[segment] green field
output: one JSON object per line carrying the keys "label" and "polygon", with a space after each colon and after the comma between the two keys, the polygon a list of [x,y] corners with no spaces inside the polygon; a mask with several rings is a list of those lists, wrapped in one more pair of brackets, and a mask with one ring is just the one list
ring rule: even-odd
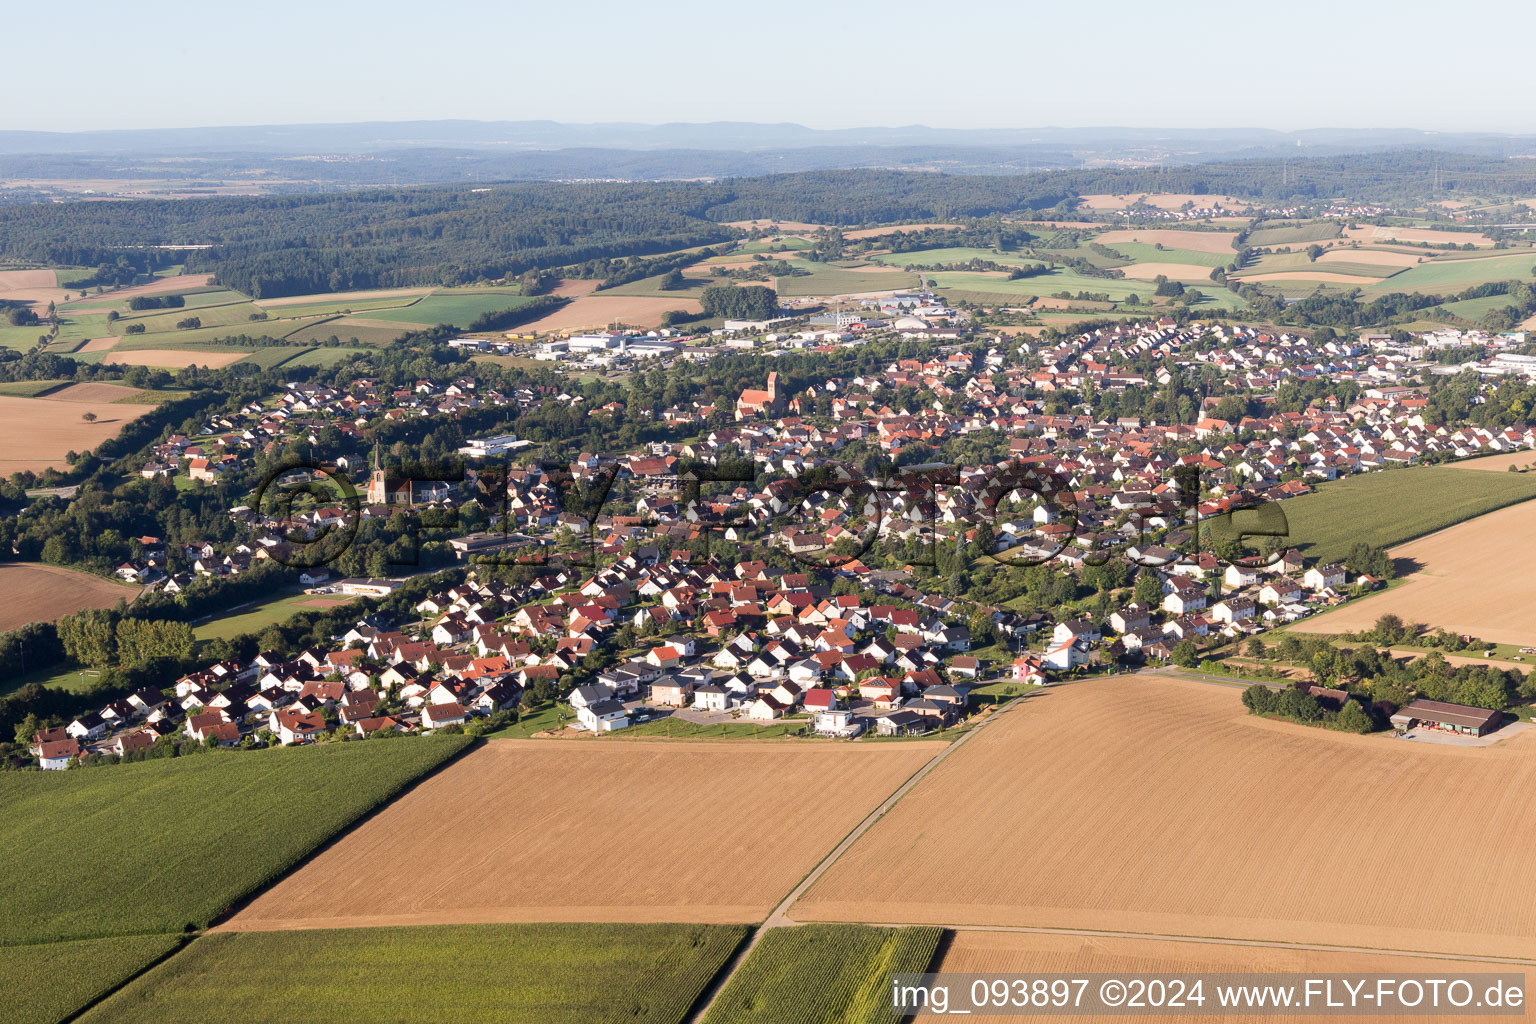
{"label": "green field", "polygon": [[[1053,272],[1015,280],[987,274],[964,272],[939,272],[928,276],[934,287],[952,298],[986,302],[1020,301],[1033,296],[1050,296],[1063,290],[1075,295],[1081,291],[1108,295],[1111,301],[1124,301],[1133,294],[1146,303],[1151,301],[1156,285],[1152,282],[1127,279],[1089,277],[1063,267],[1057,267]],[[1195,285],[1208,298],[1201,306],[1240,309],[1246,305],[1242,299],[1212,281]]]}
{"label": "green field", "polygon": [[0,947],[0,985],[6,996],[0,1003],[0,1024],[56,1024],[116,988],[182,943],[183,937],[175,935],[138,935],[89,940]]}
{"label": "green field", "polygon": [[[284,621],[301,612],[328,610],[313,606],[306,606],[306,602],[317,600],[314,596],[299,593],[277,597],[253,607],[238,610],[234,613],[215,618],[194,627],[194,637],[199,641],[214,639],[230,639],[244,633],[260,632],[268,626]],[[359,605],[361,615],[363,606]]]}
{"label": "green field", "polygon": [[661,283],[665,275],[655,275],[612,288],[596,290],[593,294],[600,295],[658,297],[697,298],[699,292],[714,282],[708,278],[684,277],[684,287],[670,290],[661,288]]}
{"label": "green field", "polygon": [[1478,258],[1440,259],[1407,268],[1401,273],[1368,288],[1369,293],[1420,291],[1424,292],[1453,293],[1478,284],[1495,281],[1514,280],[1531,281],[1536,264],[1536,254],[1528,253]]}
{"label": "green field", "polygon": [[49,327],[42,325],[32,326],[0,326],[0,347],[15,349],[24,352],[36,345],[40,336],[47,336]]}
{"label": "green field", "polygon": [[[1323,562],[1339,561],[1358,540],[1384,549],[1536,496],[1536,479],[1527,474],[1509,474],[1464,469],[1453,466],[1403,468],[1372,472],[1320,485],[1314,493],[1277,503],[1284,513],[1290,533],[1286,545]],[[1206,527],[1215,541],[1230,539],[1233,532],[1224,520],[1207,522]],[[1235,515],[1235,530],[1255,521],[1256,513]]]}
{"label": "green field", "polygon": [[125,315],[109,327],[113,334],[123,334],[128,324],[143,324],[147,335],[185,330],[176,326],[178,322],[193,317],[198,318],[204,327],[238,327],[245,329],[260,325],[261,321],[253,321],[251,317],[264,311],[242,296],[219,304],[195,308],[185,308],[160,311],[146,311]]}
{"label": "green field", "polygon": [[210,1020],[281,1024],[329,1024],[341,1020],[378,1024],[459,1024],[466,1021],[494,1021],[500,1024],[677,1024],[746,935],[747,927],[661,924],[525,924],[440,926],[211,934],[194,940],[189,947],[112,996],[80,1019],[94,1023],[202,1024]]}
{"label": "green field", "polygon": [[1432,308],[1452,315],[1462,320],[1476,322],[1489,312],[1513,304],[1510,295],[1493,295],[1478,298],[1446,302]]}
{"label": "green field", "polygon": [[371,311],[406,307],[418,301],[427,294],[427,289],[419,293],[373,298],[349,298],[339,294],[334,299],[303,303],[257,303],[273,317],[289,318],[313,315],[340,315],[351,313],[366,315]]}
{"label": "green field", "polygon": [[0,395],[16,397],[36,397],[46,392],[72,382],[67,380],[56,379],[52,380],[0,382]]}
{"label": "green field", "polygon": [[[363,319],[396,322],[406,325],[433,326],[444,323],[463,328],[482,314],[518,308],[531,302],[531,298],[511,290],[496,291],[484,289],[456,289],[436,292],[408,306],[399,308],[371,310],[358,316]],[[339,329],[333,332],[344,338],[349,336]]]}
{"label": "green field", "polygon": [[298,355],[283,361],[282,365],[285,369],[302,366],[329,367],[346,360],[355,354],[369,351],[363,348],[350,346],[328,346],[301,350]]}
{"label": "green field", "polygon": [[279,876],[329,838],[465,748],[469,736],[432,736],[393,742],[346,742],[290,749],[221,752],[66,772],[3,773],[0,777],[0,848],[7,850],[7,870],[0,879],[0,943],[21,943],[145,933],[173,933],[204,926],[242,899]]}
{"label": "green field", "polygon": [[874,928],[855,925],[808,925],[772,929],[760,941],[716,999],[705,1018],[705,1024],[772,1024],[819,1021],[843,1024],[894,1024],[898,1020],[891,1005],[891,976],[898,973],[923,973],[929,968],[943,931],[935,927]]}
{"label": "green field", "polygon": [[809,723],[804,719],[761,724],[751,721],[735,721],[705,724],[668,716],[632,725],[611,735],[617,737],[726,738],[732,739],[753,738],[780,739],[790,735],[803,733]]}
{"label": "green field", "polygon": [[1235,259],[1236,253],[1215,253],[1186,249],[1165,247],[1160,250],[1151,244],[1132,242],[1117,242],[1107,247],[1136,263],[1180,263],[1213,268],[1226,266]]}
{"label": "green field", "polygon": [[1322,221],[1321,222],[1289,223],[1265,222],[1276,226],[1262,227],[1250,233],[1245,245],[1256,247],[1303,244],[1328,240],[1336,238],[1341,234],[1341,226],[1336,222]]}
{"label": "green field", "polygon": [[918,280],[915,274],[883,270],[871,271],[801,260],[791,260],[791,265],[810,272],[808,276],[785,276],[777,279],[777,292],[785,296],[815,296],[903,290],[917,286]]}
{"label": "green field", "polygon": [[968,262],[974,259],[993,262],[1001,266],[1026,266],[1040,264],[1040,260],[1025,254],[1010,252],[1000,253],[991,249],[976,247],[949,247],[894,253],[884,253],[870,257],[879,262],[898,267],[913,265],[943,265]]}

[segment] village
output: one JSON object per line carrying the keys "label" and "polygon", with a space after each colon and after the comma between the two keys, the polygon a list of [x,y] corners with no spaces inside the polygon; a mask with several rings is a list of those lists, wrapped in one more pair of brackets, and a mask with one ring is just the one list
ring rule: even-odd
{"label": "village", "polygon": [[[34,751],[45,768],[100,754],[127,755],[169,737],[216,745],[294,744],[324,738],[472,727],[558,705],[551,729],[606,733],[664,716],[695,723],[796,721],[809,736],[909,736],[952,727],[992,706],[988,698],[1088,673],[1197,659],[1204,650],[1299,620],[1382,585],[1339,564],[1310,564],[1292,547],[1221,559],[1201,545],[1201,522],[1309,493],[1318,482],[1446,458],[1536,448],[1536,431],[1430,426],[1422,389],[1409,383],[1439,339],[1429,335],[1410,349],[1387,336],[1321,343],[1230,325],[1161,321],[1101,328],[1046,346],[1023,336],[987,335],[869,373],[789,390],[774,372],[736,396],[729,413],[697,401],[654,411],[657,419],[697,438],[628,452],[585,452],[566,466],[535,458],[514,433],[465,439],[461,481],[392,478],[361,440],[376,418],[458,417],[471,410],[583,403],[581,392],[482,388],[473,374],[386,390],[364,377],[338,387],[288,383],[277,399],[213,418],[197,441],[177,434],[156,447],[142,474],[209,479],[335,430],[350,451],[296,476],[301,482],[350,474],[367,480],[354,501],[317,502],[277,516],[245,504],[229,511],[251,538],[223,552],[206,543],[171,552],[151,536],[118,575],[175,592],[198,578],[236,577],[264,558],[286,564],[296,546],[352,516],[387,518],[398,506],[464,508],[485,468],[506,459],[504,505],[485,528],[449,540],[465,580],[415,605],[411,623],[365,615],[329,649],[264,652],[249,662],[212,664],[161,692],[148,689],[38,735]],[[955,550],[1074,575],[1111,557],[1128,563],[1136,586],[1116,608],[1051,618],[947,594],[906,560],[922,550]],[[1184,373],[1221,386],[1181,423],[1135,414],[1097,420],[1078,404],[1086,397],[1165,387]],[[399,579],[337,578],[320,566],[303,572],[299,582],[322,593],[379,598],[395,591]],[[912,464],[976,442],[996,461],[970,466]],[[1305,384],[1318,396],[1295,411],[1275,411],[1276,397]],[[533,567],[532,583],[500,583],[488,563]],[[571,497],[598,486],[606,498],[598,510],[570,511]],[[859,345],[865,322],[851,318],[838,329]],[[1494,350],[1524,343],[1513,335],[1477,339]],[[899,466],[862,477],[872,455]],[[751,473],[724,472],[745,459]]]}

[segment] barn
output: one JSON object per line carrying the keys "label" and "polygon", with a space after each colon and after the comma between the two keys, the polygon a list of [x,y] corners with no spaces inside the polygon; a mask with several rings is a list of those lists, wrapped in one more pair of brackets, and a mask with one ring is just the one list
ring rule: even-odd
{"label": "barn", "polygon": [[1475,736],[1483,736],[1497,729],[1502,722],[1502,712],[1475,707],[1425,699],[1418,699],[1407,705],[1391,716],[1391,725],[1400,731],[1406,731],[1417,726],[1439,729]]}

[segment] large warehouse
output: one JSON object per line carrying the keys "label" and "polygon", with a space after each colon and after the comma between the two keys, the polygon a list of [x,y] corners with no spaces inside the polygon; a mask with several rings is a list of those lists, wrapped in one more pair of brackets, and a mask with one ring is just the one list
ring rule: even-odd
{"label": "large warehouse", "polygon": [[1441,729],[1474,736],[1483,736],[1497,729],[1502,722],[1502,712],[1469,706],[1431,700],[1419,699],[1402,708],[1391,716],[1391,725],[1400,731],[1406,731],[1417,726]]}

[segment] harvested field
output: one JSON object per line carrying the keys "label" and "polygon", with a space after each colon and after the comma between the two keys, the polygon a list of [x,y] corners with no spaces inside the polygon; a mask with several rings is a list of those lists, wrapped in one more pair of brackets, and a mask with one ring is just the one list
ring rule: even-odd
{"label": "harvested field", "polygon": [[918,223],[869,228],[843,232],[843,236],[847,239],[860,239],[888,235],[898,232],[913,232],[925,230],[943,230],[959,228],[961,225],[950,223]]}
{"label": "harvested field", "polygon": [[1422,242],[1438,245],[1452,245],[1461,246],[1469,243],[1479,246],[1492,246],[1494,242],[1481,232],[1466,232],[1441,229],[1367,225],[1354,228],[1346,228],[1343,234],[1345,238],[1378,241]]}
{"label": "harvested field", "polygon": [[[82,409],[79,402],[0,396],[0,438],[6,439],[0,450],[0,478],[25,469],[38,472],[48,468],[68,468],[64,456],[70,451],[92,450],[103,441],[116,436],[127,423],[155,407],[151,405],[104,403],[100,409]],[[84,411],[95,412],[99,419],[89,423],[81,419]]]}
{"label": "harvested field", "polygon": [[86,342],[75,351],[79,352],[92,352],[107,351],[112,349],[122,338],[121,337],[94,338]]}
{"label": "harvested field", "polygon": [[1253,205],[1253,201],[1221,195],[1203,194],[1178,194],[1133,193],[1124,195],[1099,194],[1082,196],[1080,200],[1081,205],[1092,210],[1121,210],[1134,205],[1139,201],[1162,210],[1177,210],[1187,202],[1192,202],[1196,207],[1203,208],[1212,207],[1217,204],[1229,209],[1247,209]]}
{"label": "harvested field", "polygon": [[601,282],[596,279],[562,279],[559,285],[551,290],[550,294],[563,297],[577,297],[591,294]]}
{"label": "harvested field", "polygon": [[[1246,715],[1238,688],[1162,676],[1136,675],[1087,681],[1041,691],[941,764],[853,845],[789,911],[796,920],[1030,926],[1352,946],[1465,956],[1536,957],[1536,903],[1510,896],[1526,887],[1528,852],[1536,833],[1536,731],[1484,748],[1408,744],[1383,735],[1351,735]],[[1391,864],[1390,877],[1340,878],[1305,866]]]}
{"label": "harvested field", "polygon": [[[971,930],[957,930],[931,971],[961,973],[1015,973],[1027,975],[1141,974],[1246,973],[1294,972],[1311,974],[1346,973],[1418,974],[1424,977],[1448,977],[1454,974],[1496,972],[1507,968],[1482,962],[1381,954],[1232,945],[1192,941],[1139,939],[1100,935],[1073,935]],[[1239,1022],[1276,1020],[1274,1015],[1226,1013],[1164,1015],[1137,1013],[1137,1021],[1165,1020]],[[1124,1021],[1124,1015],[1074,1015],[1074,1021]],[[947,1018],[924,1012],[912,1020],[930,1022]],[[1508,1018],[1457,1016],[1457,1020],[1496,1020]],[[1371,1021],[1396,1020],[1397,1016],[1371,1015]],[[1425,1021],[1423,1015],[1402,1020]]]}
{"label": "harvested field", "polygon": [[1404,619],[1488,640],[1536,647],[1536,620],[1529,611],[1536,600],[1536,547],[1529,540],[1536,532],[1536,502],[1523,502],[1390,549],[1397,564],[1416,567],[1399,586],[1364,601],[1352,602],[1328,614],[1304,620],[1293,628],[1313,632],[1345,632],[1371,628],[1378,617],[1391,611]]}
{"label": "harvested field", "polygon": [[0,299],[33,303],[34,307],[45,306],[49,301],[62,304],[67,290],[57,287],[57,276],[55,271],[47,269],[0,271]]}
{"label": "harvested field", "polygon": [[1210,277],[1213,268],[1190,264],[1153,262],[1131,264],[1120,268],[1127,279],[1153,281],[1157,276],[1162,275],[1174,280],[1205,282],[1217,287]]}
{"label": "harvested field", "polygon": [[72,310],[86,312],[95,307],[108,308],[137,296],[154,295],[181,292],[211,286],[213,274],[201,274],[159,278],[143,285],[134,286],[90,296],[88,301],[78,301],[70,306]]}
{"label": "harvested field", "polygon": [[51,401],[109,404],[138,395],[141,389],[124,385],[102,382],[71,384],[42,396],[42,400]]}
{"label": "harvested field", "polygon": [[196,366],[218,369],[248,357],[255,350],[247,348],[233,348],[225,351],[202,351],[186,349],[139,349],[110,352],[102,361],[107,364],[134,365],[162,368],[181,368]]}
{"label": "harvested field", "polygon": [[[563,921],[729,923],[759,921],[862,818],[944,746],[933,741],[851,745],[764,741],[494,740],[414,789],[273,887],[221,927],[237,931],[408,924]],[[582,808],[600,779],[602,814]],[[825,800],[825,786],[835,778],[837,799]],[[432,863],[429,878],[419,868]]]}
{"label": "harvested field", "polygon": [[1341,262],[1375,264],[1387,267],[1405,267],[1414,266],[1430,257],[1431,253],[1427,251],[1415,253],[1378,249],[1361,249],[1342,247],[1329,249],[1319,255],[1316,262],[1323,263]]}
{"label": "harvested field", "polygon": [[0,605],[0,633],[36,621],[51,621],[87,608],[110,608],[120,600],[133,601],[140,588],[121,584],[93,575],[59,567],[32,563],[0,563],[0,591],[6,598]]}
{"label": "harvested field", "polygon": [[1186,249],[1202,252],[1236,255],[1232,246],[1236,233],[1171,229],[1122,229],[1105,232],[1095,237],[1094,241],[1113,247],[1116,242],[1137,242],[1149,245],[1161,244],[1166,248]]}
{"label": "harvested field", "polygon": [[1296,271],[1282,271],[1241,276],[1240,280],[1247,282],[1284,281],[1311,281],[1341,284],[1378,284],[1382,278],[1322,271],[1294,270]]}
{"label": "harvested field", "polygon": [[306,295],[288,296],[258,300],[258,304],[264,308],[271,308],[310,304],[328,304],[344,309],[352,302],[376,299],[399,298],[404,302],[414,297],[430,293],[432,288],[413,288],[383,289],[323,293]]}
{"label": "harvested field", "polygon": [[702,308],[696,299],[684,297],[668,298],[622,296],[607,293],[598,295],[588,294],[578,297],[562,308],[516,329],[518,333],[546,333],[598,328],[618,322],[630,326],[650,328],[660,326],[664,314],[671,310],[682,310],[692,313],[701,312]]}
{"label": "harvested field", "polygon": [[349,603],[353,598],[340,597],[336,598],[316,597],[300,602],[303,607],[307,607],[328,608],[335,607]]}
{"label": "harvested field", "polygon": [[816,231],[824,225],[782,220],[742,220],[744,221],[724,222],[725,226],[748,230],[756,228],[764,230],[773,230],[780,233],[789,232]]}
{"label": "harvested field", "polygon": [[1536,464],[1536,451],[1522,449],[1515,451],[1482,456],[1450,464],[1453,468],[1483,471],[1507,472],[1511,465],[1523,470]]}

